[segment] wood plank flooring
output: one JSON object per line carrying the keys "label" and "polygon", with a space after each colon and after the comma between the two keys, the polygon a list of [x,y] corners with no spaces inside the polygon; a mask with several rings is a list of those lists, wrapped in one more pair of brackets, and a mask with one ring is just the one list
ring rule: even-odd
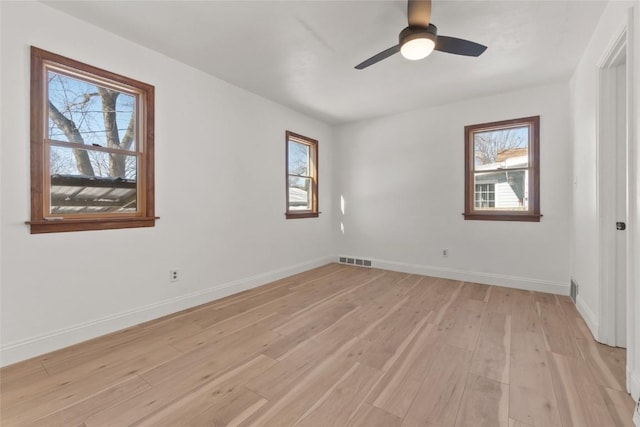
{"label": "wood plank flooring", "polygon": [[330,264],[252,290],[0,369],[1,426],[279,426],[320,427],[331,426],[394,427],[431,426],[580,427],[632,426],[633,400],[624,392],[625,351],[596,344],[571,302],[565,297],[365,268]]}

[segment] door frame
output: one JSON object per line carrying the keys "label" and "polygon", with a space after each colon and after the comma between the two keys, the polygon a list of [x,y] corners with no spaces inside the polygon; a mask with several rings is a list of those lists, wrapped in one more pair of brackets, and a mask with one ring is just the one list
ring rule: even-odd
{"label": "door frame", "polygon": [[637,280],[633,261],[637,249],[631,232],[638,226],[631,211],[635,209],[638,201],[635,195],[637,185],[632,178],[636,176],[636,167],[633,154],[638,148],[634,133],[633,72],[633,9],[630,9],[625,23],[598,63],[597,92],[596,193],[597,222],[598,232],[599,309],[597,339],[600,343],[615,346],[616,320],[615,316],[616,310],[615,286],[609,286],[615,279],[615,230],[616,215],[614,202],[616,185],[615,164],[616,150],[612,148],[611,141],[617,136],[615,106],[617,100],[615,79],[616,67],[624,54],[626,65],[626,122],[627,206],[626,219],[627,223],[626,264],[627,280],[626,284],[627,300],[626,308],[627,344],[627,388],[630,388],[630,374],[633,370],[633,364],[635,349],[635,320],[639,314],[633,302]]}
{"label": "door frame", "polygon": [[[626,64],[627,80],[629,80],[628,29],[626,25],[622,32],[606,52],[598,65],[598,129],[597,152],[597,210],[599,237],[599,268],[600,298],[599,341],[610,346],[615,346],[615,317],[616,309],[615,286],[610,285],[615,282],[616,277],[615,258],[615,245],[616,231],[614,227],[616,220],[615,204],[616,184],[615,166],[616,162],[616,146],[611,143],[618,144],[617,113],[617,66],[623,56]],[[628,139],[630,127],[629,104],[629,96],[627,96],[626,120],[627,134],[627,164],[629,159],[628,146]]]}

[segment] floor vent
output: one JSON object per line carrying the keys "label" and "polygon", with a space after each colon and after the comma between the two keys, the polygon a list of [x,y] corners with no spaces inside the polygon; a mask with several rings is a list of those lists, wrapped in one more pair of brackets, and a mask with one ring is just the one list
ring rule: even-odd
{"label": "floor vent", "polygon": [[572,279],[571,278],[570,285],[570,297],[574,304],[576,303],[576,299],[578,292],[578,286],[576,282]]}
{"label": "floor vent", "polygon": [[343,257],[339,257],[339,262],[343,264],[358,265],[356,266],[372,267],[372,262],[371,260],[367,260],[354,258]]}

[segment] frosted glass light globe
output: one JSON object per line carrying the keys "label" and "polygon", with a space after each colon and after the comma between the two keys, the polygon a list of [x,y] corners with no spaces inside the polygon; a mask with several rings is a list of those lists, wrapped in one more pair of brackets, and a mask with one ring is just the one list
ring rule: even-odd
{"label": "frosted glass light globe", "polygon": [[434,50],[435,46],[434,41],[428,38],[415,38],[404,43],[401,47],[401,53],[406,59],[413,60],[418,60],[424,58],[430,54]]}

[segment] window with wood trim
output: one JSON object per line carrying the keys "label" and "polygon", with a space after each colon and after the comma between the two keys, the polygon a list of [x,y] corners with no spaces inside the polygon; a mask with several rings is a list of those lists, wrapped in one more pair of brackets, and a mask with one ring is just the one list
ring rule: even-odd
{"label": "window with wood trim", "polygon": [[525,118],[465,126],[465,220],[525,221],[540,222],[539,158],[539,130],[540,120],[539,115]]}
{"label": "window with wood trim", "polygon": [[154,87],[150,85],[33,47],[31,51],[31,219],[28,223],[32,233],[42,233],[155,226],[154,197]]}
{"label": "window with wood trim", "polygon": [[286,131],[286,219],[319,217],[318,204],[318,141],[292,132]]}

